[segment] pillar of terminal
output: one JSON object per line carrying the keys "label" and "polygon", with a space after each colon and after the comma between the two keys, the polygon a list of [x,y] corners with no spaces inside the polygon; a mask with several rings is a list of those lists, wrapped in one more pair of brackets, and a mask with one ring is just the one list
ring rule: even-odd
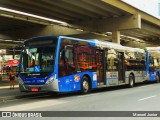
{"label": "pillar of terminal", "polygon": [[120,31],[113,31],[112,34],[112,42],[119,44],[120,44]]}

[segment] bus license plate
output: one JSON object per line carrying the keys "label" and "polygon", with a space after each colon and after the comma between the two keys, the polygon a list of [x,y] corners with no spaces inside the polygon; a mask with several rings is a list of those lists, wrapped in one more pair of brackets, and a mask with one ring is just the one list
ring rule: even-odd
{"label": "bus license plate", "polygon": [[38,92],[39,91],[38,88],[31,88],[31,91],[34,92]]}

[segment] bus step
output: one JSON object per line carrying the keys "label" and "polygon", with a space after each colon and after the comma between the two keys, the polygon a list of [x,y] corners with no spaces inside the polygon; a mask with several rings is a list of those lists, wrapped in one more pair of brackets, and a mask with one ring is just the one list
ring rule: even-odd
{"label": "bus step", "polygon": [[102,85],[98,86],[98,88],[103,88],[107,86],[105,85]]}
{"label": "bus step", "polygon": [[125,83],[125,81],[121,80],[119,80],[119,83]]}
{"label": "bus step", "polygon": [[105,83],[104,82],[100,82],[99,81],[98,86],[105,85]]}
{"label": "bus step", "polygon": [[119,85],[125,85],[126,84],[125,81],[119,81]]}

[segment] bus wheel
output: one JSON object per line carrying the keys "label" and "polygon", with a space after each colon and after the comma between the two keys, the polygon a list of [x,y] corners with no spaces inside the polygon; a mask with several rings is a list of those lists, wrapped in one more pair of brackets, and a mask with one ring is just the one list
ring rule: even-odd
{"label": "bus wheel", "polygon": [[131,75],[129,77],[129,86],[130,88],[134,87],[134,77],[135,76]]}
{"label": "bus wheel", "polygon": [[84,76],[82,79],[81,86],[81,92],[82,94],[86,94],[90,92],[91,90],[90,82],[89,81],[88,77]]}
{"label": "bus wheel", "polygon": [[156,75],[156,82],[159,83],[160,83],[160,77],[158,73]]}

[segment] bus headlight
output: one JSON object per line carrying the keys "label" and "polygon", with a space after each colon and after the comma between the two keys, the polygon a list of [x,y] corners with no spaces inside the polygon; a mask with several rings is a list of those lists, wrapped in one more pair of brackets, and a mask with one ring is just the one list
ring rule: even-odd
{"label": "bus headlight", "polygon": [[53,76],[49,78],[46,82],[47,85],[51,84],[54,80],[55,77]]}

